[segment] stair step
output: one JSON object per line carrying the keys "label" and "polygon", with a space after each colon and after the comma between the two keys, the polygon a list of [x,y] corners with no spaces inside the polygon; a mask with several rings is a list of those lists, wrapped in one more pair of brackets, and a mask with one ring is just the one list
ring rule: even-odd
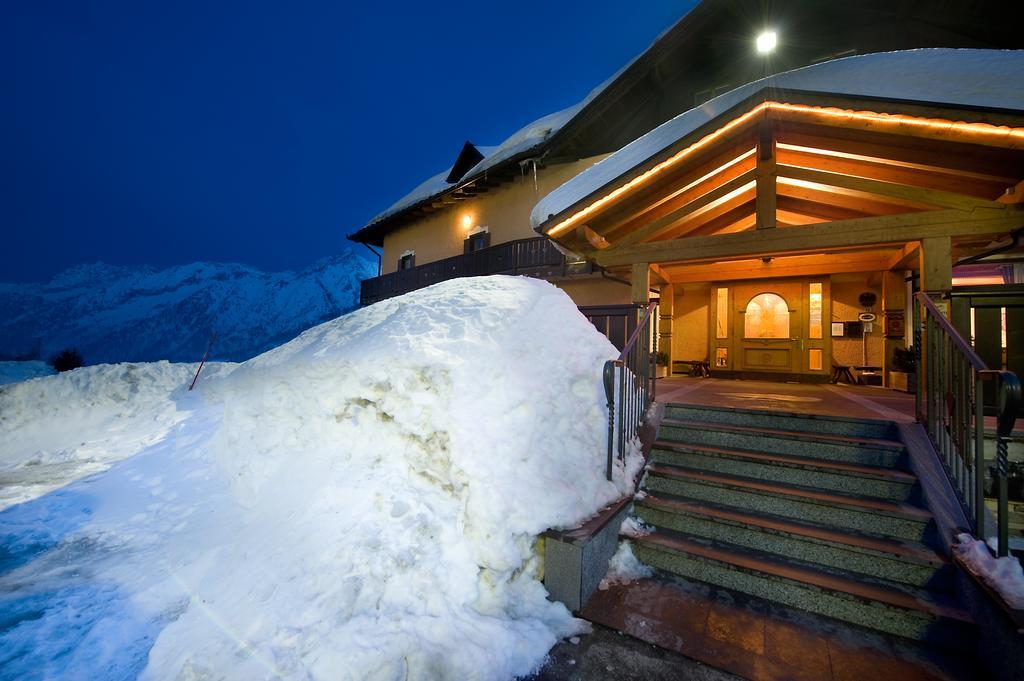
{"label": "stair step", "polygon": [[758,551],[709,540],[698,540],[670,530],[661,530],[645,537],[632,539],[638,557],[646,563],[688,579],[711,584],[891,634],[919,640],[940,638],[952,644],[969,645],[974,632],[971,616],[948,598],[922,590],[885,583],[834,570],[825,570]]}
{"label": "stair step", "polygon": [[676,420],[689,420],[752,427],[769,428],[814,433],[821,433],[865,438],[892,439],[897,431],[895,425],[890,421],[877,420],[759,409],[749,409],[671,403],[666,405],[665,418]]}
{"label": "stair step", "polygon": [[902,463],[905,447],[901,442],[884,439],[857,437],[730,425],[712,422],[671,419],[663,419],[658,432],[658,439],[694,445],[704,445],[777,454],[787,454],[873,466],[894,468]]}
{"label": "stair step", "polygon": [[645,490],[666,493],[689,499],[723,504],[750,511],[765,513],[911,540],[920,540],[932,518],[927,510],[908,504],[872,497],[854,496],[816,488],[760,480],[740,476],[708,472],[660,463],[649,465]]}
{"label": "stair step", "polygon": [[634,514],[649,524],[712,540],[725,541],[731,544],[896,582],[945,591],[952,589],[952,573],[947,559],[925,545],[862,532],[857,532],[760,513],[753,513],[723,505],[694,501],[663,494],[649,494],[634,505]]}
{"label": "stair step", "polygon": [[715,472],[744,475],[761,479],[841,491],[902,501],[909,498],[916,482],[915,475],[894,469],[787,454],[777,454],[702,445],[688,445],[666,440],[657,440],[653,446],[651,455],[654,461]]}

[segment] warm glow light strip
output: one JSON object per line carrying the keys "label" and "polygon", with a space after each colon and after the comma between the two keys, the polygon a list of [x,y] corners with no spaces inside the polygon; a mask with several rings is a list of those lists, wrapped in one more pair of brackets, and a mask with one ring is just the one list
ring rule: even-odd
{"label": "warm glow light strip", "polygon": [[947,132],[977,138],[983,143],[991,144],[998,142],[1016,148],[1024,148],[1024,128],[1013,128],[988,124],[915,117],[904,114],[892,114],[766,101],[757,105],[746,113],[738,117],[605,195],[546,231],[547,236],[556,237],[568,231],[572,226],[662,173],[673,168],[696,152],[712,144],[736,128],[765,112],[808,114],[820,118],[829,118],[845,121],[856,121],[871,127],[896,128],[916,128],[929,131],[937,138],[943,138]]}
{"label": "warm glow light strip", "polygon": [[547,231],[547,236],[556,237],[568,230],[576,223],[638,186],[646,183],[659,174],[675,166],[684,159],[690,156],[695,152],[706,147],[727,134],[732,130],[746,123],[768,109],[766,102],[756,106],[752,110],[729,122],[723,127],[704,137],[662,162],[622,185]]}

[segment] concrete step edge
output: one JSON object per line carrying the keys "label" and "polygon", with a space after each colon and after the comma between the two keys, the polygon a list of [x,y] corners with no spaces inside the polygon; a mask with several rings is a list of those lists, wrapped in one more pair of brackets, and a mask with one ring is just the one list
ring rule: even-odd
{"label": "concrete step edge", "polygon": [[859,424],[884,427],[895,427],[895,422],[890,420],[859,417],[810,414],[801,412],[738,407],[730,407],[669,402],[666,406],[666,412],[670,409],[674,408],[722,413],[740,413],[755,416],[780,416],[788,418],[811,421],[824,422],[833,421],[852,424]]}
{"label": "concrete step edge", "polygon": [[900,453],[905,450],[905,445],[901,442],[893,440],[866,438],[799,431],[741,426],[720,423],[689,420],[671,419],[666,418],[661,421],[661,427],[667,427],[687,429],[709,430],[774,438],[818,442],[828,444],[847,445],[864,448],[876,449]]}
{"label": "concrete step edge", "polygon": [[653,549],[691,555],[723,564],[732,568],[772,578],[783,579],[803,585],[826,590],[851,598],[873,601],[893,607],[916,612],[926,616],[971,624],[975,622],[967,612],[947,599],[923,590],[883,583],[879,580],[869,580],[827,571],[785,560],[773,555],[708,540],[698,540],[668,529],[660,529],[653,534],[629,540]]}
{"label": "concrete step edge", "polygon": [[714,473],[663,463],[654,463],[647,466],[648,475],[685,480],[702,484],[708,484],[745,490],[777,497],[845,508],[866,513],[890,516],[906,520],[927,524],[932,518],[932,514],[925,509],[919,507],[875,497],[845,495],[829,490],[782,483],[770,482],[722,473]]}
{"label": "concrete step edge", "polygon": [[652,451],[662,450],[681,453],[706,454],[760,463],[807,468],[833,473],[839,473],[876,480],[881,480],[912,485],[917,482],[916,476],[911,473],[888,467],[859,464],[787,454],[778,454],[695,444],[691,445],[674,441],[658,439],[652,445]]}
{"label": "concrete step edge", "polygon": [[790,519],[785,517],[751,512],[744,509],[708,502],[691,500],[662,492],[646,494],[645,498],[635,501],[635,505],[682,515],[698,515],[714,521],[721,520],[740,524],[759,530],[773,530],[801,538],[813,539],[834,544],[842,548],[859,550],[872,555],[883,555],[888,558],[938,568],[949,564],[949,559],[924,544],[849,529]]}

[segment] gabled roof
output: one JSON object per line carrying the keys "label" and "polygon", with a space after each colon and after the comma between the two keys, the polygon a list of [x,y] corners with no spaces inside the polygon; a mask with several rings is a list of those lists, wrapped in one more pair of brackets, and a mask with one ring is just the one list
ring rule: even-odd
{"label": "gabled roof", "polygon": [[856,56],[806,67],[773,76],[744,85],[680,115],[647,133],[600,162],[588,168],[540,200],[531,214],[532,226],[541,233],[568,216],[665,157],[683,139],[719,118],[723,120],[739,105],[761,93],[788,91],[969,108],[1016,112],[1024,111],[1024,89],[1013,86],[1016,76],[1024,72],[1024,50],[985,50],[933,48]]}
{"label": "gabled roof", "polygon": [[[485,192],[520,174],[519,162],[532,158],[545,158],[549,163],[585,158],[614,151],[688,106],[697,90],[685,92],[678,86],[681,79],[713,79],[727,65],[746,64],[745,69],[760,72],[760,65],[740,54],[764,9],[760,0],[702,0],[657,38],[649,47],[575,105],[543,117],[521,128],[491,151],[477,147],[484,157],[458,177],[451,169],[434,177],[420,185],[348,238],[364,243],[382,245],[384,236],[427,213]],[[890,0],[860,0],[856,3],[836,3],[831,0],[774,0],[770,14],[808,33],[792,47],[801,53],[792,57],[805,64],[836,47],[836,40],[849,42],[849,30],[867,33],[863,50],[876,51],[879,45],[1017,46],[1020,40],[1012,18],[1020,13],[1002,14],[1004,20],[994,20],[1003,7],[995,0],[945,6],[939,10],[928,4],[895,7]],[[897,34],[875,31],[876,26],[899,26]],[[754,74],[745,71],[735,77],[750,81]]]}
{"label": "gabled roof", "polygon": [[[352,240],[369,243],[378,243],[389,229],[384,223],[408,210],[429,204],[443,195],[453,192],[485,175],[491,170],[503,165],[516,162],[537,152],[556,132],[576,115],[619,75],[620,71],[596,88],[582,101],[570,107],[535,120],[517,131],[497,146],[477,146],[467,142],[453,165],[422,183],[387,209],[373,218],[366,226],[348,237]],[[474,151],[480,158],[470,167],[464,169],[466,159],[473,157]]]}
{"label": "gabled roof", "polygon": [[445,181],[449,184],[453,184],[466,174],[467,171],[475,166],[493,151],[496,147],[478,147],[470,142],[466,141],[450,171]]}
{"label": "gabled roof", "polygon": [[[456,178],[458,163],[425,181],[375,217],[365,226],[347,237],[355,241],[380,245],[384,234],[392,229],[387,223],[416,208],[430,205],[442,196],[457,193],[459,189],[483,177],[497,169],[541,153],[546,145],[559,131],[582,113],[610,87],[637,65],[670,34],[677,31],[687,20],[706,12],[708,2],[696,6],[674,25],[658,36],[648,48],[591,91],[583,100],[569,107],[542,117],[522,127],[495,147],[472,146],[483,155],[478,162]],[[456,195],[456,199],[467,198]]]}

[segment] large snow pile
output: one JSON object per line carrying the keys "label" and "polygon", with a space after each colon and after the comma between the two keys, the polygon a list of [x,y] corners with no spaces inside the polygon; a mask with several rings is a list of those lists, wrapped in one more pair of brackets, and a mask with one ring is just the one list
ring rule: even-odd
{"label": "large snow pile", "polygon": [[5,385],[24,381],[44,376],[53,375],[56,371],[45,362],[41,361],[0,361],[0,385]]}
{"label": "large snow pile", "polygon": [[[174,405],[182,415],[162,437],[105,471],[0,513],[0,540],[8,555],[0,568],[0,608],[7,621],[0,635],[0,677],[22,679],[73,673],[82,678],[325,678],[329,679],[506,678],[532,671],[557,639],[581,630],[564,606],[548,601],[540,581],[535,537],[547,528],[573,526],[628,490],[640,464],[634,459],[609,482],[604,479],[602,363],[617,353],[557,288],[526,278],[492,277],[450,281],[372,306],[314,328],[285,345],[208,380]],[[154,418],[140,412],[123,431]],[[56,377],[24,384],[26,388],[58,381]]]}

